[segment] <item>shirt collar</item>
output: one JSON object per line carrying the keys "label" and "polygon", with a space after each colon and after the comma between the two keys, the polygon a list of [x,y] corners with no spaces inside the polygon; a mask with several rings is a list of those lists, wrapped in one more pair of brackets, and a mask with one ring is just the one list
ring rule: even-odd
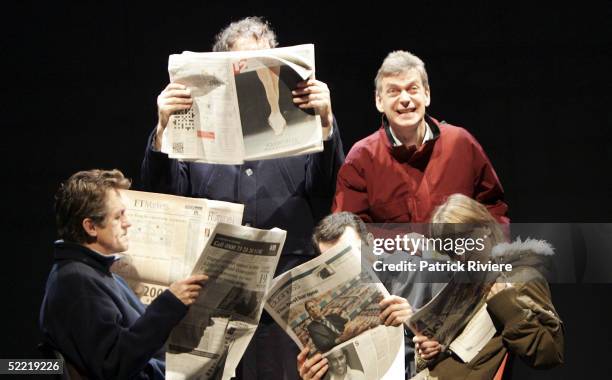
{"label": "shirt collar", "polygon": [[[433,133],[428,123],[426,121],[425,123],[425,134],[421,143],[422,144],[426,143],[428,141],[433,139]],[[401,142],[394,133],[391,127],[389,125],[389,130],[392,140],[393,146],[401,146],[402,144]]]}

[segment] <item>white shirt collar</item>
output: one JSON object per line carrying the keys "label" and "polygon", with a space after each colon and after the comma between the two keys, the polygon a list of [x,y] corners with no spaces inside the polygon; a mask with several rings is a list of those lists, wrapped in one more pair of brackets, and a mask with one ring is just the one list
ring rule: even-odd
{"label": "white shirt collar", "polygon": [[[425,134],[421,143],[422,144],[423,144],[428,141],[433,139],[433,133],[427,122],[425,122],[426,129]],[[401,142],[394,133],[392,128],[389,125],[389,128],[391,135],[393,139],[393,146],[401,146],[402,144]]]}

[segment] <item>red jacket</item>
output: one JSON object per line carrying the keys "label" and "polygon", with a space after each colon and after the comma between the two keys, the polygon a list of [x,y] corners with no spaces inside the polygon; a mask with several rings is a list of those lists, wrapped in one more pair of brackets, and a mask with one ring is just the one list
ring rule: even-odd
{"label": "red jacket", "polygon": [[507,206],[503,199],[503,189],[495,172],[483,149],[472,135],[464,129],[439,122],[427,116],[427,121],[434,135],[433,139],[426,142],[419,147],[392,146],[388,129],[383,125],[378,131],[356,143],[349,152],[338,175],[334,202],[332,212],[349,211],[360,216],[364,221],[377,223],[390,222],[428,222],[435,207],[443,203],[450,194],[462,193],[484,204],[499,222],[508,223]]}

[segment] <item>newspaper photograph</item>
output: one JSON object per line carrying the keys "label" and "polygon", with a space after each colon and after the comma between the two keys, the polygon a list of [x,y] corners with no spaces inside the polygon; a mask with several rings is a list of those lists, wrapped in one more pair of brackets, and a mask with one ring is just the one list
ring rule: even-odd
{"label": "newspaper photograph", "polygon": [[176,326],[170,336],[166,356],[166,379],[228,379],[234,376],[235,370],[255,331],[264,307],[264,297],[271,283],[286,236],[286,232],[280,229],[264,230],[222,223],[218,223],[212,232],[201,255],[193,267],[191,274],[206,274],[209,278],[204,284],[198,299],[191,307],[185,318]]}
{"label": "newspaper photograph", "polygon": [[301,109],[294,104],[291,91],[295,89],[298,83],[314,75],[314,45],[308,44],[281,48],[247,51],[200,53],[186,52],[170,55],[168,68],[171,82],[183,84],[191,90],[194,105],[188,110],[178,112],[171,116],[162,141],[162,151],[173,158],[189,161],[226,164],[240,164],[247,160],[256,160],[298,155],[321,151],[323,147],[320,117],[311,111]]}
{"label": "newspaper photograph", "polygon": [[329,367],[324,379],[329,380],[395,380],[404,378],[404,340],[402,332],[398,333],[403,327],[387,327],[381,326],[358,336],[353,340],[338,346],[323,355],[327,358]]}
{"label": "newspaper photograph", "polygon": [[144,304],[148,304],[166,289],[172,282],[187,277],[193,268],[217,222],[223,222],[240,226],[242,219],[244,206],[240,204],[196,198],[181,197],[172,195],[126,190],[120,190],[127,206],[126,213],[132,226],[129,230],[130,245],[129,250],[121,254],[122,258],[114,263],[111,270],[123,277]]}
{"label": "newspaper photograph", "polygon": [[359,366],[366,379],[395,378],[404,378],[404,353],[403,326],[389,327],[381,323],[379,302],[389,294],[367,265],[361,265],[360,248],[344,243],[335,246],[314,259],[276,277],[269,292],[265,306],[266,310],[297,344],[301,350],[306,345],[312,354],[319,352],[330,360],[329,355],[338,355],[338,350],[345,349],[344,356],[353,358],[355,365],[350,368],[356,371]]}

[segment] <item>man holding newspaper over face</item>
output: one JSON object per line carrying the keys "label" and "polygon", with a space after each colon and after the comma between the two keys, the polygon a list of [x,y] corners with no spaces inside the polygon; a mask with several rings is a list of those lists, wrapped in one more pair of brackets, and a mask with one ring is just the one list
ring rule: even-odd
{"label": "man holding newspaper over face", "polygon": [[116,255],[129,249],[128,230],[131,225],[125,213],[126,206],[118,190],[128,188],[131,182],[119,171],[90,170],[75,173],[61,186],[56,195],[56,216],[59,239],[55,244],[54,265],[49,275],[40,314],[40,326],[44,336],[44,341],[58,351],[85,377],[95,379],[163,379],[165,375],[164,346],[172,330],[181,320],[198,297],[203,282],[208,278],[204,275],[195,275],[173,283],[145,308],[123,278],[110,272],[110,267],[117,259]]}
{"label": "man holding newspaper over face", "polygon": [[[408,321],[413,310],[411,305],[422,306],[424,302],[423,297],[428,299],[432,297],[431,284],[425,283],[423,279],[418,277],[418,272],[406,272],[407,278],[400,276],[390,276],[380,277],[383,284],[393,295],[382,300],[379,305],[381,309],[379,319],[386,325],[397,326]],[[372,246],[372,235],[368,233],[365,223],[356,215],[348,212],[340,212],[326,217],[317,226],[313,234],[313,243],[318,251],[322,253],[344,243],[362,246],[362,252],[367,251],[368,247]],[[303,379],[322,379],[328,368],[328,358],[323,358],[319,352],[307,360],[310,349],[306,346],[298,357],[298,368]],[[406,376],[409,377],[414,368],[412,347],[406,343],[405,348],[406,358],[405,367]],[[398,260],[406,260],[412,258],[402,252],[385,257],[383,261],[392,262]],[[428,342],[424,346],[436,348],[437,342]],[[379,275],[385,275],[384,271]]]}
{"label": "man holding newspaper over face", "polygon": [[[187,112],[197,108],[206,116],[221,118],[232,113],[217,109],[208,109],[195,101],[197,89],[175,82],[169,84],[158,97],[158,124],[149,139],[142,167],[142,177],[145,188],[151,191],[240,203],[245,205],[243,224],[265,229],[276,227],[286,230],[288,234],[276,273],[281,273],[311,258],[313,254],[309,241],[312,229],[317,221],[329,212],[335,187],[336,174],[345,159],[338,128],[333,117],[329,90],[326,84],[311,77],[298,81],[290,93],[293,105],[279,104],[279,78],[283,77],[282,69],[273,66],[255,70],[251,87],[263,88],[265,96],[256,98],[247,96],[245,105],[240,98],[240,115],[244,137],[244,152],[268,142],[264,140],[291,134],[290,118],[315,113],[322,126],[317,131],[323,150],[316,153],[263,160],[255,159],[239,165],[223,165],[173,159],[161,152],[171,136],[168,126],[174,117],[173,133]],[[297,348],[265,313],[257,332],[243,359],[243,364],[238,371],[238,377],[245,379],[289,379],[298,377],[294,360]],[[213,50],[217,52],[229,52],[246,51],[245,55],[277,47],[276,37],[266,21],[256,17],[249,17],[232,23],[218,34]],[[234,75],[227,81],[235,83],[240,96],[239,82],[245,75],[236,75],[244,71],[246,59],[233,63]],[[216,125],[214,131],[202,131],[198,136],[206,143],[219,137],[225,125]],[[208,162],[241,162],[243,157],[233,157],[233,153],[222,152]],[[211,65],[209,74],[204,75],[202,81],[220,87],[216,74],[221,71]],[[172,139],[169,150],[180,156],[186,146]],[[254,118],[262,119],[263,128],[255,126]],[[193,125],[188,123],[179,125],[188,129]],[[225,141],[219,141],[217,147]]]}

